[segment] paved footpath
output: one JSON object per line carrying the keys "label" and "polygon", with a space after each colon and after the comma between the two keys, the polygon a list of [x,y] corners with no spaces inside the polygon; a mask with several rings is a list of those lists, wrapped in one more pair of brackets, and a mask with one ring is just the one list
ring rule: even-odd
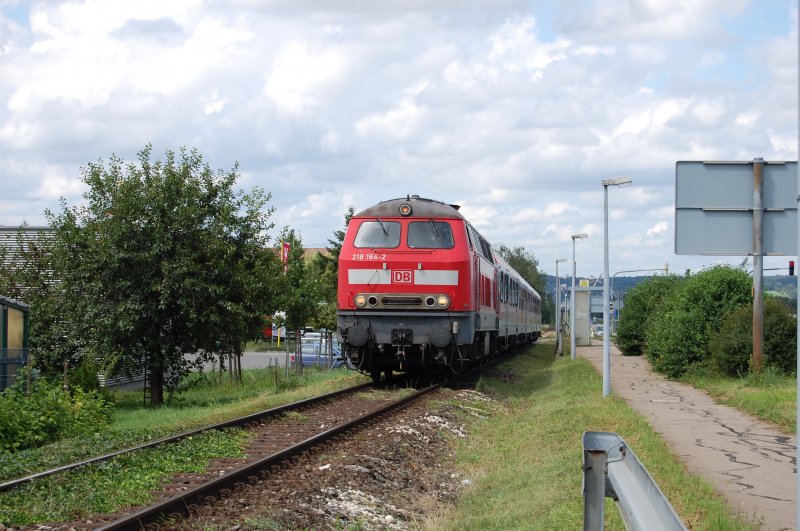
{"label": "paved footpath", "polygon": [[[745,517],[754,521],[764,530],[786,530],[795,528],[795,463],[796,437],[783,434],[773,427],[727,406],[717,404],[704,392],[687,385],[667,380],[653,372],[646,358],[622,356],[612,344],[611,365],[612,391],[648,418],[652,427],[661,434],[692,472],[699,474],[715,486],[733,508]],[[602,375],[602,345],[595,340],[593,346],[577,348],[578,355],[589,359]]]}

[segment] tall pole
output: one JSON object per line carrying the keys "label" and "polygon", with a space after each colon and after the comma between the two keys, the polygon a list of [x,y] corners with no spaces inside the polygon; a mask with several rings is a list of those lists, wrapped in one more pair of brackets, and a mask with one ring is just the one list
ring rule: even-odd
{"label": "tall pole", "polygon": [[609,263],[608,208],[608,185],[604,183],[604,256],[603,291],[603,396],[606,397],[610,395],[610,337],[611,333],[610,318]]}
{"label": "tall pole", "polygon": [[[796,487],[795,491],[796,505],[796,529],[800,528],[800,474],[796,474]],[[796,400],[796,433],[800,433],[800,400]],[[797,345],[796,356],[796,375],[800,375],[800,341],[796,341]],[[795,462],[800,464],[800,445],[796,444],[795,457]],[[797,216],[798,226],[798,252],[800,252],[800,215]],[[796,396],[800,398],[800,376],[796,380]],[[797,319],[796,337],[800,338],[800,319]],[[800,296],[797,300],[796,314],[800,316]],[[800,192],[800,171],[798,171],[797,180],[797,190]],[[797,293],[800,293],[800,275],[798,275],[797,286]],[[798,209],[800,207],[800,193],[796,196]],[[800,153],[800,135],[798,135],[798,153]],[[800,106],[798,106],[798,123],[800,123]],[[798,33],[798,46],[800,46],[800,33]],[[800,17],[800,5],[798,5],[798,14]],[[800,67],[800,57],[798,57],[798,67]],[[800,102],[800,93],[798,93],[798,102]]]}
{"label": "tall pole", "polygon": [[556,284],[555,302],[556,300],[555,315],[556,339],[556,355],[561,355],[561,341],[560,318],[560,282],[558,272],[558,265],[560,261],[556,260],[556,274],[555,278]]}
{"label": "tall pole", "polygon": [[761,375],[763,354],[763,263],[762,240],[763,192],[763,158],[755,158],[753,162],[753,262],[754,266],[753,273],[754,286],[752,340],[753,344],[752,359],[752,369],[755,374]]}
{"label": "tall pole", "polygon": [[576,266],[575,243],[575,235],[572,238],[572,275],[570,301],[570,331],[569,329],[570,336],[571,360],[576,360],[576,348],[575,325],[575,288]]}
{"label": "tall pole", "polygon": [[560,356],[562,353],[561,318],[560,280],[559,273],[558,271],[559,263],[567,260],[562,258],[560,259],[556,259],[556,277],[555,310],[556,343],[556,355]]}
{"label": "tall pole", "polygon": [[[800,529],[800,474],[796,473],[796,484],[795,493],[796,505],[795,509],[796,515],[796,529]],[[800,433],[800,400],[796,399],[796,433]],[[797,345],[796,356],[796,375],[800,375],[800,341],[796,341]],[[795,457],[795,463],[800,463],[800,445],[796,444]],[[800,215],[797,216],[798,228],[798,251],[795,252],[800,252]],[[796,377],[796,397],[800,397],[800,377]],[[800,338],[800,319],[797,319],[796,337]],[[796,315],[800,315],[800,296],[797,300]],[[800,193],[800,171],[798,171],[797,179],[797,189]],[[800,275],[798,275],[797,286],[797,293],[800,293]],[[796,195],[798,209],[800,207],[800,194]],[[800,135],[798,135],[798,153],[800,153]],[[798,123],[800,123],[800,106],[798,106]],[[800,33],[798,33],[798,46],[800,46]],[[798,14],[800,17],[800,5],[798,5]],[[800,67],[800,57],[798,57],[798,67]],[[800,91],[798,94],[798,102],[800,102]]]}
{"label": "tall pole", "polygon": [[603,300],[603,397],[610,397],[611,389],[610,339],[611,335],[610,310],[609,254],[608,213],[608,186],[626,186],[631,183],[631,179],[627,177],[620,177],[612,179],[603,180],[602,183],[604,190],[604,267]]}

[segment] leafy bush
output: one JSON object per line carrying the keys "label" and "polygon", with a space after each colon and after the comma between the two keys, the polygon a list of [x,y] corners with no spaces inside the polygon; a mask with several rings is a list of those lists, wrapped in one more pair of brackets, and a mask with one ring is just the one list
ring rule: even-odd
{"label": "leafy bush", "polygon": [[716,373],[732,376],[743,376],[748,373],[752,347],[752,306],[743,306],[732,311],[725,318],[719,330],[709,341],[709,351],[711,359],[711,365]]}
{"label": "leafy bush", "polygon": [[701,313],[696,309],[677,307],[661,312],[655,316],[647,332],[647,343],[645,353],[650,360],[656,370],[672,377],[677,377],[684,373],[686,369],[704,359],[705,329]]}
{"label": "leafy bush", "polygon": [[69,384],[71,388],[79,387],[85,390],[101,390],[100,384],[97,376],[99,372],[104,372],[99,363],[87,356],[82,358],[76,367],[72,370],[68,372],[68,376]]}
{"label": "leafy bush", "polygon": [[[752,346],[752,305],[735,309],[725,318],[720,329],[711,339],[709,345],[713,368],[718,372],[732,376],[745,376],[750,369]],[[780,301],[769,298],[764,303],[764,365],[786,374],[796,373],[796,320],[786,306]]]}
{"label": "leafy bush", "polygon": [[660,311],[651,318],[646,331],[645,353],[651,360],[655,369],[672,377],[680,376],[692,365],[709,359],[708,349],[709,339],[720,329],[723,319],[733,310],[749,303],[751,295],[751,280],[745,271],[725,266],[717,266],[686,278],[677,284],[674,294],[664,301]]}
{"label": "leafy bush", "polygon": [[681,280],[678,276],[658,276],[645,280],[627,291],[624,300],[624,306],[621,311],[619,326],[617,330],[616,343],[624,356],[642,355],[645,346],[646,334],[651,318],[659,312],[663,303],[674,291]]}
{"label": "leafy bush", "polygon": [[788,307],[780,301],[768,299],[765,302],[764,333],[764,350],[767,366],[778,368],[786,374],[796,374],[797,352],[797,321]]}
{"label": "leafy bush", "polygon": [[111,407],[103,398],[94,391],[85,392],[80,387],[70,392],[64,391],[58,384],[40,381],[29,396],[21,385],[6,389],[0,396],[0,452],[11,452],[32,447],[36,447],[61,438],[91,432],[107,425],[110,417]]}

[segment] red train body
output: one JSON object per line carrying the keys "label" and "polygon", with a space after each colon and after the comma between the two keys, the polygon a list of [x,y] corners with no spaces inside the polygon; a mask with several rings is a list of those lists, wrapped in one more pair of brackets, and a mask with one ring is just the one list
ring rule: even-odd
{"label": "red train body", "polygon": [[355,215],[350,220],[339,258],[338,279],[338,331],[346,354],[355,366],[377,378],[394,370],[423,373],[445,367],[457,374],[467,365],[515,344],[536,340],[541,334],[541,299],[538,293],[492,249],[488,243],[452,205],[414,196],[382,202]]}

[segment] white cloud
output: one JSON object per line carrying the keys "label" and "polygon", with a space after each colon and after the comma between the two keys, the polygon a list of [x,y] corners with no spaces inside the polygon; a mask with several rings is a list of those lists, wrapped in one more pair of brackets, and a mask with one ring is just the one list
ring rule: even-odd
{"label": "white cloud", "polygon": [[756,124],[760,117],[759,113],[753,112],[743,112],[736,115],[735,121],[737,125],[748,127]]}
{"label": "white cloud", "polygon": [[647,237],[658,236],[664,234],[668,230],[669,226],[668,222],[663,222],[663,221],[658,223],[647,229],[646,234]]}
{"label": "white cloud", "polygon": [[385,112],[372,114],[358,121],[355,128],[361,137],[383,137],[396,140],[409,138],[417,129],[424,115],[425,110],[409,99],[404,99],[394,108]]}
{"label": "white cloud", "polygon": [[36,195],[42,199],[58,199],[62,197],[76,197],[82,193],[86,188],[83,182],[79,179],[57,174],[51,174],[44,177],[36,191]]}
{"label": "white cloud", "polygon": [[225,99],[220,99],[216,90],[208,97],[204,98],[205,103],[204,107],[204,111],[206,115],[215,114],[221,112],[225,105],[226,101]]}
{"label": "white cloud", "polygon": [[345,72],[346,60],[342,51],[335,48],[316,48],[305,42],[296,41],[288,43],[278,53],[268,77],[264,91],[267,96],[272,99],[280,110],[292,114],[304,114],[320,107],[324,97],[323,91],[326,84],[337,81]]}
{"label": "white cloud", "polygon": [[513,72],[522,71],[535,71],[543,69],[555,61],[562,60],[566,57],[565,50],[570,47],[570,42],[562,39],[557,40],[551,43],[542,43],[537,40],[534,32],[535,20],[532,16],[507,21],[499,30],[489,37],[492,47],[489,59],[500,64],[506,69]]}

